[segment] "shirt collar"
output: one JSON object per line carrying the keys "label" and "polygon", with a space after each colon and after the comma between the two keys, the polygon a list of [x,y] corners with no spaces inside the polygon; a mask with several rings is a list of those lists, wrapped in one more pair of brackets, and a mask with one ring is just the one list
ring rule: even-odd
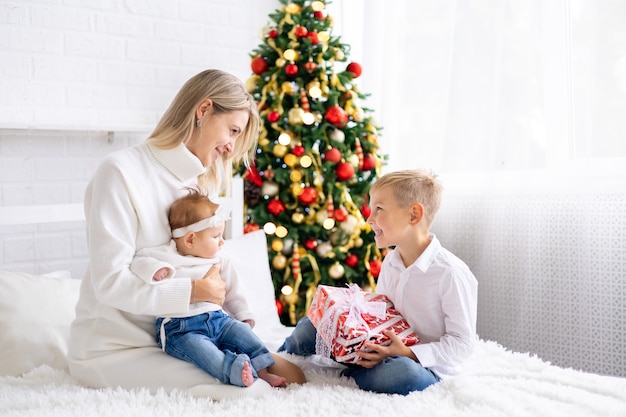
{"label": "shirt collar", "polygon": [[198,158],[182,143],[175,147],[170,149],[161,149],[149,144],[149,148],[154,157],[158,161],[180,180],[183,181],[187,181],[195,178],[204,173],[205,173],[206,169]]}
{"label": "shirt collar", "polygon": [[[428,270],[434,261],[441,249],[441,245],[439,241],[433,233],[429,233],[430,242],[424,251],[416,260],[413,264],[409,265],[406,269],[408,269],[414,266],[424,272]],[[391,266],[404,268],[404,265],[400,255],[399,251],[395,250],[388,255],[390,257],[389,261]]]}

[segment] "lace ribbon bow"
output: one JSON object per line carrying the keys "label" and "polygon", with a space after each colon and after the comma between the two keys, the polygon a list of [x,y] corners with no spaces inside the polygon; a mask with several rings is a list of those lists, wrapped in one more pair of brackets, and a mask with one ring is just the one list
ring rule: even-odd
{"label": "lace ribbon bow", "polygon": [[342,313],[347,312],[344,327],[352,329],[355,328],[362,328],[367,329],[368,337],[364,339],[369,341],[369,326],[363,315],[367,314],[379,318],[384,318],[386,315],[386,310],[387,304],[383,301],[367,301],[363,293],[360,289],[357,284],[350,284],[347,289],[332,292],[329,296],[335,303],[328,307],[324,314],[317,329],[316,348],[316,353],[323,356],[329,357],[331,353],[333,340],[337,337],[338,323],[340,317]]}

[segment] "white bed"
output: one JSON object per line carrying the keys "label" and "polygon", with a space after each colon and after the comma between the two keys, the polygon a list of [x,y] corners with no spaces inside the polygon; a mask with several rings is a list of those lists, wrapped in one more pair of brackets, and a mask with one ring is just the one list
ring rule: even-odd
{"label": "white bed", "polygon": [[[78,293],[79,277],[70,277],[65,272],[37,275],[0,270],[0,416],[130,416],[137,417],[176,416],[317,416],[321,415],[398,416],[626,416],[626,379],[599,375],[556,367],[530,354],[508,351],[494,341],[480,340],[462,375],[435,385],[425,391],[403,396],[380,395],[361,391],[349,380],[339,376],[340,368],[318,358],[305,360],[289,355],[283,356],[301,365],[309,382],[272,390],[265,396],[215,401],[203,396],[203,391],[159,392],[152,394],[146,390],[101,389],[97,390],[84,387],[67,373],[64,355],[67,348],[67,335]],[[276,349],[290,329],[280,324],[276,311],[265,246],[265,234],[261,231],[241,236],[239,230],[233,230],[225,250],[233,254],[249,295],[249,300],[258,317],[256,331],[271,349]],[[55,208],[40,208],[30,210],[0,207],[0,223],[9,224],[23,223],[29,219],[40,222],[74,219],[82,215],[75,205]]]}

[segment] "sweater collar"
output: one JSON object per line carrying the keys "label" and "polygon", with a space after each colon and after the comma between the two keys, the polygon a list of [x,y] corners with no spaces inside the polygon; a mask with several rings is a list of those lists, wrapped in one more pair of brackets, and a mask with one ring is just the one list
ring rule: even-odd
{"label": "sweater collar", "polygon": [[201,174],[205,173],[206,169],[198,158],[182,143],[175,147],[170,149],[161,149],[149,144],[149,148],[154,157],[158,161],[173,174],[182,181],[185,181],[196,178]]}

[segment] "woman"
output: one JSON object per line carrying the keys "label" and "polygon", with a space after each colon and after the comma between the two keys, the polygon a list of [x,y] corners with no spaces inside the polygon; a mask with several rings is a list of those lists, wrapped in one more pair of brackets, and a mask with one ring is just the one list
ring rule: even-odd
{"label": "woman", "polygon": [[[196,366],[163,353],[156,344],[154,332],[155,317],[186,309],[192,302],[207,301],[222,305],[225,295],[225,286],[219,275],[219,266],[214,266],[202,280],[178,279],[147,283],[130,271],[129,266],[136,252],[142,248],[166,244],[171,238],[167,215],[169,206],[190,187],[201,186],[211,195],[219,194],[230,177],[233,163],[248,164],[255,147],[260,122],[255,102],[238,78],[218,70],[207,70],[186,81],[146,142],[108,155],[97,169],[86,190],[85,205],[89,262],[76,309],[76,318],[71,327],[68,357],[71,374],[87,385],[94,387],[148,388],[152,391],[194,388],[196,393],[217,399],[265,393],[271,387],[261,380],[246,388],[223,385]],[[304,382],[304,377],[299,368],[275,355],[276,364],[271,368],[272,372],[286,377],[289,382]]]}

